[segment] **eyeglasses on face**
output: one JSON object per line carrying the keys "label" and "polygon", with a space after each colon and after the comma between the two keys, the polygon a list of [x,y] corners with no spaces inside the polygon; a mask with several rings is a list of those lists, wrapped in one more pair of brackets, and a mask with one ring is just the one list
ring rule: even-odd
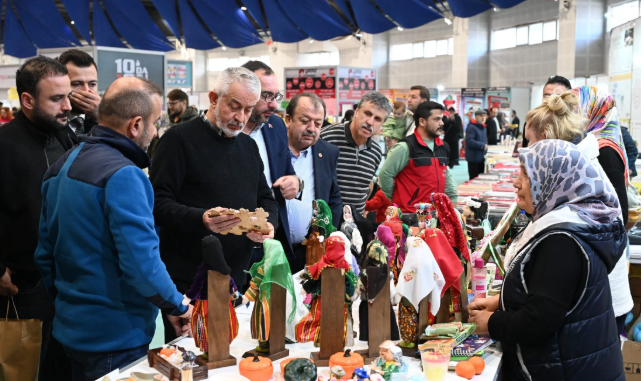
{"label": "eyeglasses on face", "polygon": [[265,102],[270,103],[274,101],[279,102],[283,99],[283,95],[279,93],[275,94],[274,94],[270,92],[262,92],[259,99],[263,99]]}

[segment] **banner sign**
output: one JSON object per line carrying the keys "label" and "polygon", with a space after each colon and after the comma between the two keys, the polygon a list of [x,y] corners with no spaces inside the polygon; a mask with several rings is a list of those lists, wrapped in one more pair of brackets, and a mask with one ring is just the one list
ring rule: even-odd
{"label": "banner sign", "polygon": [[338,79],[339,99],[344,100],[359,100],[368,92],[377,89],[376,82],[376,71],[372,69],[361,69],[357,68],[339,67]]}
{"label": "banner sign", "polygon": [[334,99],[336,96],[336,83],[337,69],[334,67],[328,67],[324,68],[317,68],[285,69],[285,78],[286,98],[289,99],[300,93],[309,92],[313,92],[321,98],[326,99]]}
{"label": "banner sign", "polygon": [[168,86],[181,87],[192,87],[192,61],[168,61],[167,63],[166,82]]}
{"label": "banner sign", "polygon": [[102,92],[106,90],[112,82],[118,78],[125,77],[136,77],[146,79],[152,81],[163,89],[165,84],[164,55],[156,54],[135,53],[105,50],[98,50],[96,62],[98,67],[98,91]]}

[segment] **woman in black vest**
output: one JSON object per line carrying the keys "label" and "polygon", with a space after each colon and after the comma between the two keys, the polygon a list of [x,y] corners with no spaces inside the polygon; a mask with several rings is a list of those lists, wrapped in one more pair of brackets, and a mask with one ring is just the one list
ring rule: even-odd
{"label": "woman in black vest", "polygon": [[488,334],[503,344],[502,380],[624,380],[620,342],[616,331],[608,275],[617,262],[625,245],[625,229],[618,216],[621,212],[616,193],[603,172],[573,144],[562,140],[544,140],[519,151],[522,170],[514,185],[518,190],[519,206],[532,216],[532,220],[506,255],[507,271],[500,297],[478,299],[469,305],[470,321],[477,324],[477,334]]}

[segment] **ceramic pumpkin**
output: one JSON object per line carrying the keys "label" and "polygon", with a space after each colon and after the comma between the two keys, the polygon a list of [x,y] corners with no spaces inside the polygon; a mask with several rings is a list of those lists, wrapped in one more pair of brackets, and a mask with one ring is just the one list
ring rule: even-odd
{"label": "ceramic pumpkin", "polygon": [[269,358],[262,357],[256,356],[246,358],[240,361],[239,366],[239,371],[241,375],[247,378],[252,381],[267,381],[272,378],[273,372],[273,365]]}
{"label": "ceramic pumpkin", "polygon": [[308,359],[301,358],[291,359],[284,369],[284,377],[285,381],[317,381],[317,367]]}
{"label": "ceramic pumpkin", "polygon": [[342,367],[345,372],[345,376],[341,379],[346,380],[352,379],[351,378],[355,369],[359,368],[364,367],[364,358],[357,353],[353,352],[349,349],[344,352],[340,352],[336,353],[330,357],[329,364],[330,368],[337,365]]}
{"label": "ceramic pumpkin", "polygon": [[284,376],[285,367],[291,362],[297,359],[304,359],[310,361],[311,363],[314,362],[310,359],[304,358],[299,358],[293,357],[292,358],[288,358],[284,359],[280,364],[282,377],[283,376]]}

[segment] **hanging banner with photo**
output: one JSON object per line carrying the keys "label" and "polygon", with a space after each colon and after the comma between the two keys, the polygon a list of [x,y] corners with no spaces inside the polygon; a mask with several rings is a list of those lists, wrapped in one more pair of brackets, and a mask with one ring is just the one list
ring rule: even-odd
{"label": "hanging banner with photo", "polygon": [[[324,99],[332,99],[336,98],[336,83],[337,69],[334,67],[321,67],[317,68],[293,68],[285,69],[285,78],[286,98],[290,99],[299,93],[312,92]],[[330,114],[329,110],[326,111]]]}
{"label": "hanging banner with photo", "polygon": [[165,87],[164,54],[135,53],[98,49],[96,62],[98,67],[98,92],[104,92],[115,79],[123,77],[136,77],[150,80],[162,88]]}
{"label": "hanging banner with photo", "polygon": [[176,87],[192,87],[192,61],[168,61],[167,64],[166,80],[167,86]]}
{"label": "hanging banner with photo", "polygon": [[488,109],[494,105],[498,106],[500,112],[504,113],[507,121],[511,120],[511,107],[510,103],[511,99],[511,91],[509,87],[492,87],[487,89],[486,94]]}
{"label": "hanging banner with photo", "polygon": [[443,104],[448,111],[452,106],[456,111],[457,113],[461,114],[462,103],[462,99],[461,90],[453,90],[448,89],[439,91],[438,99],[438,103]]}
{"label": "hanging banner with photo", "polygon": [[344,67],[338,67],[338,78],[339,100],[360,100],[368,91],[377,90],[376,81],[376,71],[372,69],[367,69]]}
{"label": "hanging banner with photo", "polygon": [[462,117],[463,116],[469,113],[473,114],[477,110],[486,108],[485,98],[486,88],[461,88],[461,94],[463,101],[461,112]]}

